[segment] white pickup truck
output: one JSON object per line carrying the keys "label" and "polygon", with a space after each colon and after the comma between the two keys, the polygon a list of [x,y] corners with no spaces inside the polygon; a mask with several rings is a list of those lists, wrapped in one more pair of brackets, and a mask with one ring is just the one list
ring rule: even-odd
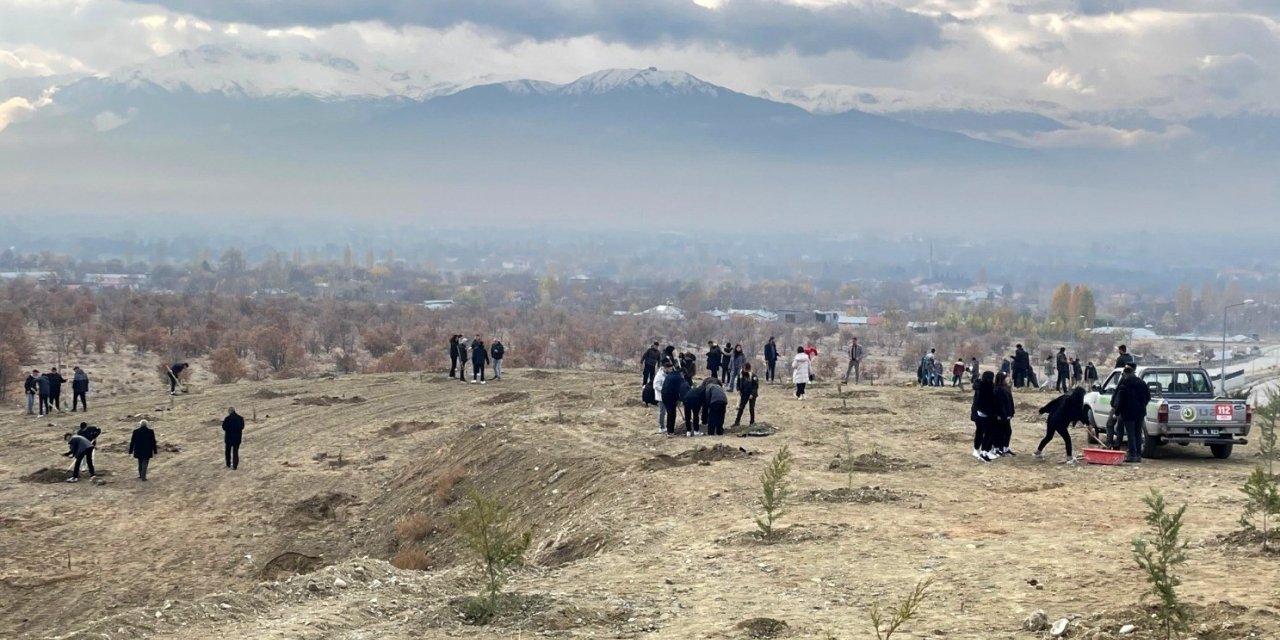
{"label": "white pickup truck", "polygon": [[[1136,368],[1136,375],[1147,384],[1152,396],[1145,422],[1145,437],[1142,453],[1143,457],[1158,457],[1160,445],[1176,443],[1182,445],[1194,444],[1207,445],[1215,458],[1224,459],[1230,457],[1234,444],[1245,445],[1251,428],[1252,409],[1244,399],[1216,398],[1213,385],[1207,372],[1200,367],[1151,366]],[[1104,427],[1111,412],[1111,402],[1122,371],[1114,370],[1101,385],[1097,385],[1085,397],[1085,414],[1095,428]]]}

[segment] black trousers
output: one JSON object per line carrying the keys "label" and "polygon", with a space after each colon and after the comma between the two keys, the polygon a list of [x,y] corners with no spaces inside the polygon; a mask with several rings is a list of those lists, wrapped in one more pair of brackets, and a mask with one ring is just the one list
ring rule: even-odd
{"label": "black trousers", "polygon": [[455,354],[451,354],[450,359],[451,363],[450,374],[449,374],[451,378],[456,376],[458,372],[458,356]]}
{"label": "black trousers", "polygon": [[72,477],[76,478],[80,478],[80,471],[82,463],[87,466],[88,473],[91,477],[96,475],[93,460],[93,449],[91,448],[80,455],[75,457],[75,462],[73,470]]}
{"label": "black trousers", "polygon": [[39,413],[43,415],[49,413],[49,409],[51,408],[49,395],[45,394],[39,394]]}
{"label": "black trousers", "polygon": [[773,360],[774,361],[766,361],[766,371],[765,373],[766,381],[770,382],[774,381],[777,361]]}
{"label": "black trousers", "polygon": [[1069,392],[1070,385],[1069,372],[1059,369],[1057,373],[1057,379],[1055,389],[1065,393]]}
{"label": "black trousers", "polygon": [[697,405],[684,405],[684,419],[686,432],[691,432],[698,431],[701,425],[701,408]]}
{"label": "black trousers", "polygon": [[83,410],[87,411],[87,407],[86,392],[73,392],[73,406],[72,411],[76,412],[77,402]]}
{"label": "black trousers", "polygon": [[738,406],[734,426],[739,425],[743,415],[744,409],[749,407],[749,414],[750,420],[749,424],[755,424],[755,409],[756,397],[740,396],[740,401]]}
{"label": "black trousers", "polygon": [[708,373],[710,377],[717,377],[721,367],[717,365],[718,366],[708,366]]}
{"label": "black trousers", "polygon": [[1061,436],[1064,442],[1067,456],[1072,456],[1072,444],[1068,429],[1069,424],[1064,424],[1056,425],[1051,421],[1047,423],[1046,434],[1038,446],[1037,450],[1043,452],[1044,448],[1050,443],[1055,433]]}
{"label": "black trousers", "polygon": [[805,396],[805,389],[808,383],[801,383],[796,383],[796,387],[795,396],[798,398]]}
{"label": "black trousers", "polygon": [[727,404],[721,403],[709,404],[707,431],[707,435],[724,435],[724,425],[727,409]]}
{"label": "black trousers", "polygon": [[227,467],[234,469],[238,469],[240,441],[236,441],[234,442],[225,442],[225,463]]}
{"label": "black trousers", "polygon": [[643,365],[642,380],[642,385],[649,384],[654,380],[656,373],[656,365],[647,363]]}
{"label": "black trousers", "polygon": [[666,411],[665,417],[666,421],[665,427],[668,434],[674,434],[676,421],[677,405],[674,401],[670,403],[664,403]]}
{"label": "black trousers", "polygon": [[150,458],[137,458],[138,471],[138,475],[141,480],[146,480],[147,472],[150,460]]}
{"label": "black trousers", "polygon": [[974,439],[974,448],[984,452],[990,451],[993,446],[995,438],[997,421],[989,417],[979,417],[974,422],[975,426]]}
{"label": "black trousers", "polygon": [[473,362],[473,381],[477,378],[481,381],[485,381],[485,372],[486,368],[484,364],[477,362]]}
{"label": "black trousers", "polygon": [[61,411],[60,402],[60,393],[56,394],[51,393],[49,399],[49,405],[56,410]]}

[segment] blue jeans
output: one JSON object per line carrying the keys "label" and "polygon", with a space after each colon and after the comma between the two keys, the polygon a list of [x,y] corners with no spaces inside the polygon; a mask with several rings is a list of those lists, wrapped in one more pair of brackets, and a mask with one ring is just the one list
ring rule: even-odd
{"label": "blue jeans", "polygon": [[494,375],[495,379],[501,377],[502,373],[502,359],[494,359],[493,362]]}
{"label": "blue jeans", "polygon": [[1143,428],[1144,418],[1140,418],[1134,420],[1124,419],[1122,420],[1128,439],[1128,457],[1140,460],[1144,435]]}
{"label": "blue jeans", "polygon": [[34,408],[36,397],[36,393],[26,393],[27,401],[27,415],[34,415]]}

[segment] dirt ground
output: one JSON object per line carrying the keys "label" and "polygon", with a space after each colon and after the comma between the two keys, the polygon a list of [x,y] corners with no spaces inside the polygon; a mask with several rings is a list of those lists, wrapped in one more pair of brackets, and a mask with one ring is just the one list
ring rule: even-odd
{"label": "dirt ground", "polygon": [[[819,383],[802,403],[789,396],[789,385],[764,385],[758,407],[767,437],[673,438],[656,435],[656,414],[639,403],[639,375],[511,370],[505,380],[483,386],[459,384],[440,374],[367,375],[216,386],[199,381],[174,401],[144,382],[93,396],[87,420],[102,427],[97,462],[102,482],[56,483],[67,465],[61,436],[82,414],[40,419],[8,411],[0,426],[0,638],[514,638],[538,635],[572,638],[875,638],[866,616],[873,602],[891,603],[924,577],[935,580],[919,613],[895,638],[1036,638],[1021,622],[1036,609],[1071,621],[1068,638],[1116,638],[1121,624],[1138,624],[1136,639],[1149,637],[1139,599],[1145,585],[1132,560],[1131,541],[1145,531],[1141,498],[1153,486],[1188,508],[1183,532],[1190,545],[1181,590],[1200,616],[1191,626],[1196,638],[1280,638],[1280,556],[1264,556],[1251,546],[1222,541],[1237,528],[1252,446],[1221,462],[1202,448],[1173,449],[1167,458],[1124,467],[1057,464],[1063,445],[1055,440],[1050,462],[1030,457],[1044,426],[1031,416],[1048,395],[1019,395],[1013,458],[986,465],[969,456],[968,395],[945,389],[862,386],[842,401],[833,387]],[[509,585],[516,597],[507,613],[489,627],[466,626],[454,605],[476,585],[447,521],[472,489],[500,495],[534,532],[528,565]],[[783,444],[794,453],[793,502],[781,541],[766,544],[753,536],[760,472]],[[164,451],[152,463],[149,482],[139,482],[123,447],[139,417],[150,419]],[[224,468],[219,423],[229,404],[248,419],[240,470]],[[426,554],[428,570],[397,570],[386,561],[407,548]],[[396,527],[415,515],[432,524],[408,541]],[[848,429],[853,464],[841,433]]]}

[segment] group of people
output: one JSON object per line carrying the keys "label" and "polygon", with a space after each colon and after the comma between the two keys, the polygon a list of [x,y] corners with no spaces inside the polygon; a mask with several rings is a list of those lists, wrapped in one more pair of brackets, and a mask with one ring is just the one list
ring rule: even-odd
{"label": "group of people", "polygon": [[[24,382],[24,390],[27,400],[27,415],[45,416],[54,412],[64,413],[61,404],[62,386],[68,382],[55,367],[43,374],[38,370],[33,369]],[[73,370],[71,385],[73,397],[72,412],[76,412],[78,406],[81,411],[87,411],[87,396],[90,380],[87,374],[77,365]]]}
{"label": "group of people", "polygon": [[471,376],[470,383],[486,384],[486,373],[488,366],[492,363],[494,380],[500,380],[502,376],[502,362],[505,355],[505,347],[500,339],[495,338],[492,346],[486,346],[479,333],[469,342],[460,334],[454,334],[449,341],[450,369],[450,378],[456,378],[463,382],[468,382],[466,370],[468,359],[471,364]]}
{"label": "group of people", "polygon": [[[729,400],[729,393],[716,375],[708,375],[699,384],[695,384],[693,370],[687,366],[677,369],[675,360],[663,358],[652,379],[644,387],[644,401],[658,406],[658,431],[670,437],[675,437],[679,408],[682,407],[686,437],[723,435]],[[739,398],[736,418],[732,426],[740,426],[744,410],[748,410],[749,424],[754,426],[756,419],[756,404],[760,383],[749,362],[744,362],[729,389],[737,391]]]}
{"label": "group of people", "polygon": [[[79,482],[82,466],[91,478],[95,477],[94,454],[101,431],[98,427],[82,422],[77,431],[63,434],[69,450],[63,455],[74,459],[70,475],[65,482],[72,483]],[[146,419],[140,421],[131,434],[127,453],[136,459],[139,481],[146,481],[150,462],[160,451],[155,433]],[[238,470],[240,460],[239,453],[245,427],[244,419],[232,406],[222,421],[225,467],[232,470]]]}

